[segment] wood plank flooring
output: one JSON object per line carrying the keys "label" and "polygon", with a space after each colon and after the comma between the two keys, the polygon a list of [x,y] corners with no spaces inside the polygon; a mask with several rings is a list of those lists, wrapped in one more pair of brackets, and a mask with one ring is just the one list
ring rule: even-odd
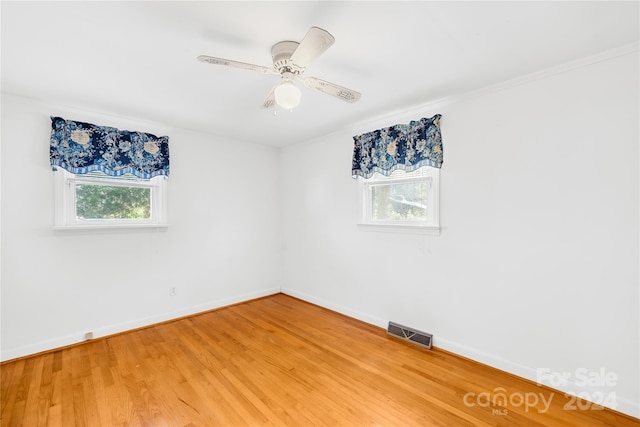
{"label": "wood plank flooring", "polygon": [[[170,322],[93,341],[55,351],[1,364],[1,426],[172,426],[570,426],[640,426],[640,421],[609,410],[568,410],[564,407],[571,401],[560,393],[437,349],[426,350],[388,336],[384,330],[281,294]],[[527,406],[515,395],[540,399],[536,405]],[[500,386],[509,399],[506,403],[494,399]],[[547,409],[541,398],[551,402]]]}

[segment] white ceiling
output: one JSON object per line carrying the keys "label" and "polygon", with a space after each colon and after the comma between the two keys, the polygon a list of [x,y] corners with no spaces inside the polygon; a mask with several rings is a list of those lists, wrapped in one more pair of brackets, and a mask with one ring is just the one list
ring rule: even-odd
{"label": "white ceiling", "polygon": [[[393,2],[348,2],[344,1],[288,2],[152,1],[134,2],[1,2],[1,65],[2,91],[37,98],[43,101],[144,120],[275,146],[308,140],[354,123],[446,97],[466,92],[631,43],[639,41],[639,5],[637,1],[436,2],[429,1]],[[282,40],[300,41],[312,25],[322,27],[334,35],[337,42],[309,67],[304,76],[314,76],[363,93],[360,102],[352,104],[303,88],[302,104],[292,113],[282,110],[276,115],[260,106],[278,77],[197,62],[196,55],[204,54],[271,67],[270,46]]]}

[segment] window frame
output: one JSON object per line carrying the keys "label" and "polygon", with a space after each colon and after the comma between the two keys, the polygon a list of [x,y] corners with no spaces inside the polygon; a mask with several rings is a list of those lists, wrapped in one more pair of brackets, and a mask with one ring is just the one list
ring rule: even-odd
{"label": "window frame", "polygon": [[[440,191],[440,169],[428,166],[424,166],[410,173],[416,175],[405,177],[394,177],[375,174],[369,178],[357,177],[358,189],[359,207],[358,224],[360,228],[376,231],[401,232],[418,232],[424,234],[440,235],[439,195]],[[379,186],[416,182],[424,181],[430,181],[430,190],[427,195],[427,212],[431,213],[425,221],[413,220],[377,220],[372,218],[373,209],[372,202],[372,189]],[[416,172],[422,172],[424,175],[417,175]]]}
{"label": "window frame", "polygon": [[[149,228],[167,227],[167,179],[163,176],[159,176],[146,180],[134,180],[121,179],[117,177],[97,178],[80,174],[74,174],[58,167],[54,172],[55,189],[54,194],[55,199],[54,226],[55,230],[78,229]],[[76,213],[76,186],[78,182],[96,185],[102,185],[143,188],[151,189],[150,198],[150,219],[92,219],[78,220]]]}

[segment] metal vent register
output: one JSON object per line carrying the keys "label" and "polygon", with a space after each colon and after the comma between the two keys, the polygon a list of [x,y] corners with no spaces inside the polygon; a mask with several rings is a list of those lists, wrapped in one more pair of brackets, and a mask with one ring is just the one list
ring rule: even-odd
{"label": "metal vent register", "polygon": [[400,325],[393,322],[389,322],[387,333],[430,349],[431,349],[432,345],[432,339],[433,335]]}

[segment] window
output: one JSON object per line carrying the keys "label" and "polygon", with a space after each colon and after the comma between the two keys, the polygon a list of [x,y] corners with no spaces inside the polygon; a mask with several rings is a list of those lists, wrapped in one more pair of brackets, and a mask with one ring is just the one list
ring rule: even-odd
{"label": "window", "polygon": [[91,228],[114,227],[155,227],[167,225],[166,208],[166,177],[160,176],[149,179],[142,179],[128,173],[117,177],[110,176],[98,171],[77,175],[60,168],[55,173],[55,228]]}
{"label": "window", "polygon": [[360,190],[361,212],[360,218],[361,224],[368,225],[416,227],[426,230],[439,230],[439,168],[424,166],[412,172],[397,170],[390,175],[386,176],[376,173],[369,179],[358,178]]}

